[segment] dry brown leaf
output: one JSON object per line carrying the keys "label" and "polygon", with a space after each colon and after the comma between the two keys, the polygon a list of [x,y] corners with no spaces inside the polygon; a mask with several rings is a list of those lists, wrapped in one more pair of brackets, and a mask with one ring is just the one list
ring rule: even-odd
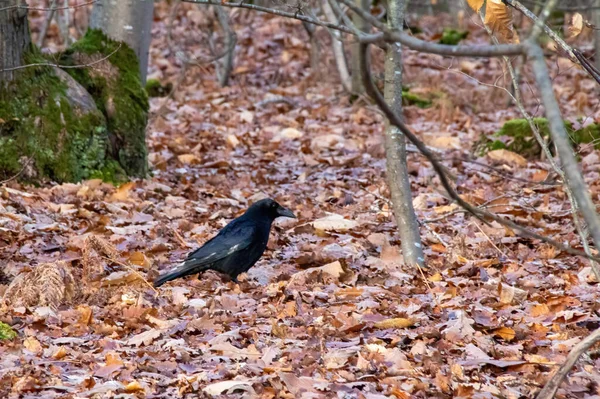
{"label": "dry brown leaf", "polygon": [[313,227],[317,230],[323,231],[327,231],[344,232],[352,229],[358,226],[360,224],[357,222],[352,220],[346,219],[341,215],[335,214],[331,214],[323,218],[318,219],[312,222]]}
{"label": "dry brown leaf", "polygon": [[43,350],[41,343],[34,337],[30,336],[23,341],[23,345],[27,350],[36,354],[41,354]]}
{"label": "dry brown leaf", "polygon": [[500,0],[486,0],[486,6],[484,23],[497,35],[500,42],[507,43],[518,43],[519,41],[517,34],[513,27],[513,21],[512,10]]}
{"label": "dry brown leaf", "polygon": [[113,202],[123,202],[128,200],[130,196],[131,192],[131,190],[135,187],[135,183],[133,182],[128,182],[123,184],[117,189],[115,193],[111,195],[108,199],[108,201]]}
{"label": "dry brown leaf", "polygon": [[494,335],[495,335],[507,341],[510,341],[514,339],[516,335],[515,331],[512,328],[508,327],[501,327],[495,330],[494,331]]}
{"label": "dry brown leaf", "polygon": [[226,141],[227,145],[232,148],[236,148],[240,143],[240,142],[236,135],[230,134],[228,136],[227,134]]}
{"label": "dry brown leaf", "polygon": [[494,161],[502,162],[518,166],[523,167],[527,165],[527,160],[522,156],[514,152],[504,149],[497,149],[499,150],[494,150],[487,153],[487,156]]}
{"label": "dry brown leaf", "polygon": [[468,5],[476,12],[479,12],[483,5],[485,0],[467,0]]}
{"label": "dry brown leaf", "polygon": [[582,14],[578,13],[575,13],[572,17],[571,22],[568,27],[568,29],[569,37],[572,38],[577,36],[582,32],[583,26],[584,23]]}
{"label": "dry brown leaf", "polygon": [[197,164],[201,161],[195,155],[191,154],[182,154],[177,157],[179,161],[180,162],[185,165],[188,165]]}
{"label": "dry brown leaf", "polygon": [[416,320],[408,318],[394,318],[390,319],[384,320],[374,323],[373,326],[375,328],[381,329],[396,328],[407,328],[412,326],[415,324]]}
{"label": "dry brown leaf", "polygon": [[131,393],[141,391],[145,390],[144,389],[141,384],[137,381],[134,380],[126,385],[124,388],[125,392],[127,393]]}

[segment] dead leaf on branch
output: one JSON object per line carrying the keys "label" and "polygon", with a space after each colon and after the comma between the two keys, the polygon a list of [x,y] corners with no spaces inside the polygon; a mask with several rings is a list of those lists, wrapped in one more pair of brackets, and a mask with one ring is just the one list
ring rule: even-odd
{"label": "dead leaf on branch", "polygon": [[572,18],[570,23],[568,27],[568,30],[569,38],[573,38],[577,36],[582,32],[583,26],[584,23],[582,14],[578,13],[575,13]]}
{"label": "dead leaf on branch", "polygon": [[513,19],[512,10],[500,0],[487,0],[485,14],[484,23],[497,35],[500,42],[505,43],[518,43],[519,39],[517,34],[513,27]]}
{"label": "dead leaf on branch", "polygon": [[467,0],[468,5],[476,12],[477,12],[481,9],[483,5],[485,0]]}

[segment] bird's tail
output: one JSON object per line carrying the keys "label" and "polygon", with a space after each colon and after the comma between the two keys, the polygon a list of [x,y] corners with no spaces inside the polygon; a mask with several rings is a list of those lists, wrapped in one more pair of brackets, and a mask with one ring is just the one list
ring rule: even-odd
{"label": "bird's tail", "polygon": [[203,267],[199,267],[193,264],[194,262],[194,258],[190,261],[185,261],[177,266],[171,271],[165,274],[158,277],[153,283],[154,287],[158,287],[169,281],[182,277],[201,272],[207,269],[207,266]]}

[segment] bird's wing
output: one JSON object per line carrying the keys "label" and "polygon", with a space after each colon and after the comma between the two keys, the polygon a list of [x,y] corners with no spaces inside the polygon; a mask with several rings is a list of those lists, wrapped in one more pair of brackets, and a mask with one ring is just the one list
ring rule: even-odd
{"label": "bird's wing", "polygon": [[235,220],[221,230],[218,235],[214,237],[197,250],[189,254],[184,263],[193,263],[195,267],[201,266],[215,262],[231,255],[236,252],[241,251],[249,247],[252,242],[257,229],[255,224],[250,221],[244,220]]}

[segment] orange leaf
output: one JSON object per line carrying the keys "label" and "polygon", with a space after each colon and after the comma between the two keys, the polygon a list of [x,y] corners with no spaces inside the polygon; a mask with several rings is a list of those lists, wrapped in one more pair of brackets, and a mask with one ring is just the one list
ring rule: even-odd
{"label": "orange leaf", "polygon": [[513,28],[513,23],[512,10],[505,5],[501,0],[486,0],[486,7],[484,23],[497,35],[500,42],[509,43],[518,43],[519,41],[518,37]]}
{"label": "orange leaf", "polygon": [[506,327],[500,327],[494,331],[494,335],[495,335],[507,341],[510,341],[515,338],[516,333],[515,332],[512,328]]}

